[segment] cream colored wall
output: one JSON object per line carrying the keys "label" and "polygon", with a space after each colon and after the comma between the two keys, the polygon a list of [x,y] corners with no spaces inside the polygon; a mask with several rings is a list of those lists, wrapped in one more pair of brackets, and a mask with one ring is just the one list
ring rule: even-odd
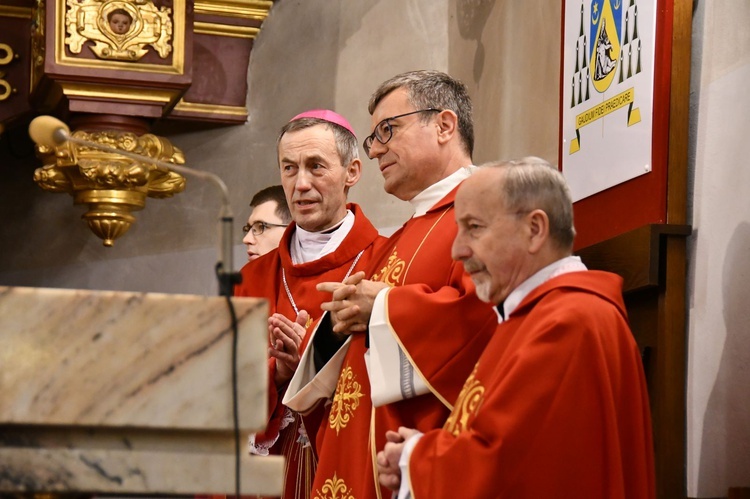
{"label": "cream colored wall", "polygon": [[492,160],[516,158],[532,155],[542,157],[554,164],[558,164],[558,153],[561,8],[546,1],[536,0],[499,2],[488,0],[451,0],[450,51],[450,73],[467,84],[475,104],[475,124],[476,146],[474,159],[477,164]]}
{"label": "cream colored wall", "polygon": [[[334,107],[350,119],[361,141],[372,129],[371,118],[367,110],[368,98],[381,82],[401,72],[418,69],[434,69],[448,71],[448,38],[447,34],[448,14],[447,3],[443,0],[384,0],[379,2],[340,2],[340,14],[343,22],[339,30],[339,63],[335,77],[336,97]],[[351,199],[360,204],[376,226],[387,231],[401,225],[412,213],[411,206],[383,192],[383,181],[376,161],[368,159],[360,147],[364,170],[362,180],[350,193]]]}
{"label": "cream colored wall", "polygon": [[750,173],[747,160],[747,139],[750,126],[750,94],[747,89],[750,78],[750,31],[746,28],[750,17],[750,4],[745,0],[720,0],[710,2],[698,1],[693,23],[693,54],[692,59],[690,160],[694,175],[692,218],[694,233],[689,240],[689,316],[688,399],[687,404],[688,496],[693,497],[725,497],[730,486],[750,486],[750,308],[747,303],[750,293]]}

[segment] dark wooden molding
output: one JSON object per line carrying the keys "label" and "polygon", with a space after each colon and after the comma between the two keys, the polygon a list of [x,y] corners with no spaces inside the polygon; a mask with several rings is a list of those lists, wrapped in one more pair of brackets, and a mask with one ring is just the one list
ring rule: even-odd
{"label": "dark wooden molding", "polygon": [[576,251],[588,268],[616,273],[624,278],[624,296],[632,332],[641,351],[648,385],[653,424],[657,495],[661,499],[686,498],[685,464],[686,460],[685,434],[686,430],[686,324],[687,320],[686,301],[686,238],[692,232],[689,225],[649,224],[610,239]]}
{"label": "dark wooden molding", "polygon": [[672,53],[670,88],[670,102],[667,199],[667,224],[687,224],[687,201],[689,134],[691,50],[693,0],[673,0]]}
{"label": "dark wooden molding", "polygon": [[624,278],[623,293],[629,293],[649,287],[660,286],[660,274],[663,282],[664,263],[661,248],[665,244],[667,236],[680,236],[685,237],[691,234],[691,227],[687,225],[655,224],[649,224],[610,239],[581,249],[576,252],[590,269],[606,270],[617,274]]}
{"label": "dark wooden molding", "polygon": [[[28,77],[31,65],[31,50],[28,38],[28,34],[31,28],[31,9],[17,5],[0,6],[0,43],[10,48],[10,54],[4,49],[0,51],[0,58],[6,59],[11,58],[8,62],[0,64],[0,78],[3,82],[0,94],[4,96],[0,101],[0,132],[3,124],[9,124],[31,113],[31,106],[29,102],[29,92]],[[6,95],[6,85],[11,88],[10,95]]]}
{"label": "dark wooden molding", "polygon": [[728,493],[728,499],[750,499],[750,487],[730,487]]}

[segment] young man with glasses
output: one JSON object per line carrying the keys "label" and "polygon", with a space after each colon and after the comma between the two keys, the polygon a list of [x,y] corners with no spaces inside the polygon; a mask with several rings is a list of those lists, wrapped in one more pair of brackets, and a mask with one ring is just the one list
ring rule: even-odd
{"label": "young man with glasses", "polygon": [[471,174],[473,139],[472,106],[464,84],[438,71],[417,71],[396,76],[379,86],[369,102],[373,131],[363,144],[370,158],[377,159],[387,193],[412,204],[415,214],[395,233],[365,271],[354,274],[342,284],[331,281],[317,288],[332,293],[331,301],[322,305],[329,313],[316,331],[286,394],[285,403],[300,411],[312,410],[331,401],[317,437],[320,460],[312,490],[324,498],[326,489],[342,491],[342,496],[369,499],[391,496],[386,488],[378,490],[375,453],[385,445],[387,430],[396,431],[401,425],[423,431],[442,427],[462,386],[494,330],[497,319],[491,307],[477,299],[474,286],[460,263],[451,260],[451,243],[456,233],[453,202],[458,185]]}
{"label": "young man with glasses", "polygon": [[258,191],[253,197],[250,203],[252,209],[247,222],[242,228],[244,235],[242,242],[247,246],[248,261],[252,261],[278,247],[280,241],[284,232],[283,229],[291,223],[291,214],[288,207],[282,186],[274,185]]}
{"label": "young man with glasses", "polygon": [[349,123],[341,116],[330,110],[313,110],[299,114],[283,127],[277,141],[278,160],[281,182],[293,221],[285,231],[277,249],[247,264],[242,270],[243,282],[236,289],[236,295],[266,298],[269,302],[269,399],[270,416],[265,432],[250,437],[250,452],[256,454],[281,454],[286,458],[284,499],[309,498],[316,465],[316,458],[306,428],[309,423],[315,429],[322,411],[310,414],[304,422],[300,415],[290,410],[280,402],[310,336],[322,315],[321,304],[329,295],[316,290],[317,283],[325,281],[341,282],[354,273],[365,268],[373,252],[385,242],[355,203],[347,204],[347,191],[360,180],[361,168],[356,137]]}

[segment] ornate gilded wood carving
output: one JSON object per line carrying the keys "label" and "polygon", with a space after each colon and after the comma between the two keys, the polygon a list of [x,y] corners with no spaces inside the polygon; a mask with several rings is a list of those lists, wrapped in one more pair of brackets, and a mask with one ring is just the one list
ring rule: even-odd
{"label": "ornate gilded wood carving", "polygon": [[[156,166],[132,160],[123,156],[70,143],[52,149],[46,146],[38,146],[38,154],[45,164],[34,172],[34,181],[43,189],[53,192],[67,192],[73,195],[75,204],[89,204],[89,210],[82,216],[92,231],[103,240],[105,246],[112,246],[115,239],[124,234],[136,219],[130,212],[142,209],[145,205],[146,197],[165,198],[183,191],[185,187],[185,178],[175,172]],[[184,164],[184,156],[181,150],[164,138],[149,134],[139,136],[129,132],[109,131],[95,132],[75,131],[73,137],[176,164]]]}
{"label": "ornate gilded wood carving", "polygon": [[[244,123],[247,117],[246,98],[247,66],[252,43],[273,4],[273,0],[21,0],[29,5],[18,10],[29,23],[30,47],[29,95],[32,108],[42,112],[52,110],[70,117],[80,128],[72,136],[169,162],[184,164],[183,154],[164,139],[144,134],[154,119],[184,119],[225,123]],[[88,210],[82,217],[108,247],[135,222],[134,212],[144,209],[147,197],[168,197],[184,190],[185,179],[173,172],[127,159],[123,156],[66,144],[52,149],[41,146],[38,152],[45,165],[35,171],[34,179],[41,188],[53,192],[67,192],[73,196],[75,204],[87,205]],[[0,5],[0,14],[7,14],[11,8]],[[0,95],[5,95],[4,86],[0,86]]]}
{"label": "ornate gilded wood carving", "polygon": [[172,37],[173,31],[170,8],[163,7],[159,9],[150,0],[136,0],[132,3],[120,0],[67,0],[67,9],[65,24],[68,35],[65,39],[65,43],[73,54],[79,54],[86,40],[92,42],[91,50],[101,59],[132,61],[137,61],[149,52],[147,46],[153,47],[161,58],[167,58],[172,49]]}

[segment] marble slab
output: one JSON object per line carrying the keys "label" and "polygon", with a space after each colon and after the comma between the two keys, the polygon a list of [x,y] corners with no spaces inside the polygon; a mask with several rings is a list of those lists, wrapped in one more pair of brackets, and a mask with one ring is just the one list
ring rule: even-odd
{"label": "marble slab", "polygon": [[[232,406],[232,347],[231,318],[226,298],[163,294],[11,287],[0,287],[0,493],[13,493],[218,494],[234,493],[234,440]],[[279,495],[283,486],[283,459],[278,457],[259,458],[248,456],[244,446],[249,433],[263,428],[267,419],[267,305],[262,299],[232,298],[238,326],[238,382],[242,494]]]}
{"label": "marble slab", "polygon": [[[59,431],[54,429],[15,428],[12,436],[8,430],[0,430],[0,497],[5,493],[65,494],[73,492],[77,495],[126,494],[170,495],[217,494],[234,494],[235,480],[234,444],[230,433],[219,434],[215,432],[182,434],[178,432],[126,430],[115,433],[105,429]],[[240,467],[242,495],[278,496],[283,491],[283,458],[279,456],[252,456],[242,451]],[[247,441],[244,433],[241,440]]]}
{"label": "marble slab", "polygon": [[[12,287],[0,287],[0,423],[158,427],[184,429],[232,429],[231,352],[232,340],[230,316],[225,298],[184,295]],[[262,299],[232,298],[238,321],[238,384],[240,401],[240,428],[251,431],[261,429],[266,422],[267,384],[267,305]]]}

